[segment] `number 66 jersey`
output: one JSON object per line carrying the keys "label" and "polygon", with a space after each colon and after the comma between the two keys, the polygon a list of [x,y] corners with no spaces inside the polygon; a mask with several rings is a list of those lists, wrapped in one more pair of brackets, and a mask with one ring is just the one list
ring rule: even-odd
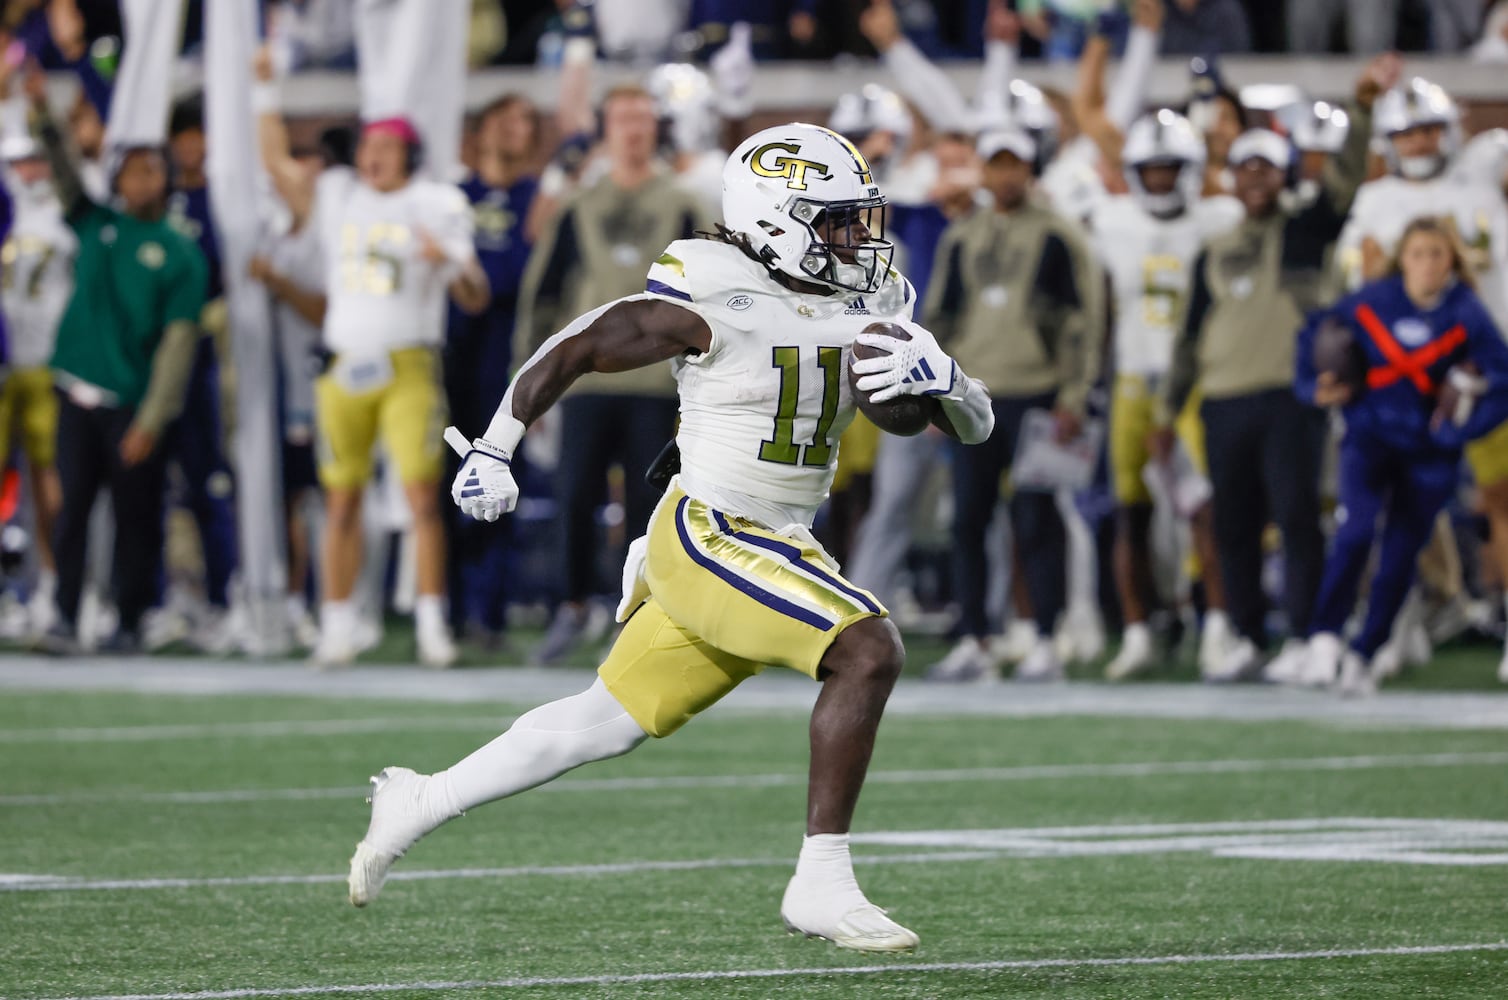
{"label": "number 66 jersey", "polygon": [[893,269],[877,293],[804,294],[788,289],[739,247],[714,238],[674,241],[649,269],[645,292],[697,312],[713,332],[709,351],[672,362],[680,397],[680,424],[676,440],[681,454],[680,484],[687,494],[717,509],[777,528],[795,523],[809,528],[834,479],[839,438],[853,418],[855,408],[846,373],[852,340],[871,322],[911,319],[916,297],[911,284]]}

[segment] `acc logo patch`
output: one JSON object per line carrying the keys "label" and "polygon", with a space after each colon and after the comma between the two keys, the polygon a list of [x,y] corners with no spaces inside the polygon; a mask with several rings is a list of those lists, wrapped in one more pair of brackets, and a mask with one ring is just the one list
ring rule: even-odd
{"label": "acc logo patch", "polygon": [[1430,326],[1424,321],[1410,317],[1398,321],[1393,328],[1394,334],[1401,344],[1411,347],[1418,347],[1428,342],[1432,336]]}
{"label": "acc logo patch", "polygon": [[727,307],[736,311],[741,311],[749,309],[753,304],[753,300],[751,296],[744,294],[738,294],[729,298],[726,303]]}
{"label": "acc logo patch", "polygon": [[160,244],[153,242],[146,242],[139,247],[136,256],[139,263],[146,268],[153,270],[158,270],[164,265],[166,258],[165,250]]}
{"label": "acc logo patch", "polygon": [[[806,178],[807,172],[812,171],[825,180],[832,176],[828,165],[811,160],[799,158],[800,146],[794,143],[775,142],[759,147],[745,158],[754,174],[764,177],[785,179],[789,190],[808,190]],[[775,151],[792,155],[769,155]]]}

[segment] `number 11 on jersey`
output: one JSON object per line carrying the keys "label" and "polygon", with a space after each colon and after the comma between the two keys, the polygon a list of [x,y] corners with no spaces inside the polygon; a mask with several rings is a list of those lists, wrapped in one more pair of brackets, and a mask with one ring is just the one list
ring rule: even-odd
{"label": "number 11 on jersey", "polygon": [[[817,347],[815,360],[821,381],[820,414],[799,413],[803,401],[816,402],[811,396],[804,400],[801,390],[801,350],[797,347],[777,347],[772,349],[772,366],[779,371],[780,389],[772,437],[761,444],[759,455],[760,460],[781,464],[825,467],[831,459],[833,444],[829,436],[838,413],[842,367],[842,349],[837,347]],[[814,416],[817,420],[814,437],[810,443],[798,444],[794,440],[796,418]]]}

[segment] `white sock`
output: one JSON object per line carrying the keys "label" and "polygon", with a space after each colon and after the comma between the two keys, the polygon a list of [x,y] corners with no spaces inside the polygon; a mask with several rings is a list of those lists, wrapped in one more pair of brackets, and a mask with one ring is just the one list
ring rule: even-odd
{"label": "white sock", "polygon": [[301,621],[307,612],[307,602],[303,594],[289,594],[286,598],[286,613],[290,621]]}
{"label": "white sock", "polygon": [[447,631],[447,625],[445,620],[444,597],[440,595],[420,594],[415,599],[414,614],[417,631],[422,634],[434,634]]}
{"label": "white sock", "polygon": [[57,585],[57,575],[53,570],[39,569],[34,594],[39,596],[43,595],[49,600],[55,596]]}
{"label": "white sock", "polygon": [[1205,631],[1211,632],[1230,633],[1230,621],[1225,611],[1218,609],[1211,609],[1206,612],[1204,626]]}
{"label": "white sock", "polygon": [[354,602],[346,600],[344,601],[327,601],[322,604],[320,612],[320,628],[323,633],[349,636],[356,630],[358,623],[357,611]]}
{"label": "white sock", "polygon": [[518,719],[509,730],[445,771],[435,774],[429,784],[449,815],[535,787],[585,763],[622,755],[637,746],[648,736],[598,679],[591,688],[580,694],[537,707]]}
{"label": "white sock", "polygon": [[852,887],[856,892],[858,888],[853,871],[850,850],[850,834],[810,834],[804,837],[796,868],[796,878],[804,882],[819,883],[831,886]]}

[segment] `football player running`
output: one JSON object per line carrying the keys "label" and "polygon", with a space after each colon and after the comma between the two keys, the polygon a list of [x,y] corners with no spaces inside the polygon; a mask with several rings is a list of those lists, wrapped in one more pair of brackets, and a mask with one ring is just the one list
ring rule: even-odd
{"label": "football player running", "polygon": [[[733,152],[724,169],[723,226],[709,239],[674,241],[650,268],[645,291],[590,311],[547,340],[518,372],[484,436],[475,440],[452,489],[457,504],[472,517],[491,522],[514,508],[519,492],[508,465],[525,431],[579,376],[671,362],[680,391],[680,474],[671,481],[644,537],[631,548],[619,617],[627,622],[589,690],[527,712],[504,734],[447,770],[430,776],[391,766],[373,779],[371,822],[350,863],[350,899],[358,907],[375,899],[392,863],[428,831],[474,807],[542,784],[579,765],[624,754],[650,736],[665,737],[768,664],[799,670],[822,683],[810,724],[811,761],[806,836],[780,911],[788,929],[862,951],[913,949],[919,938],[868,901],[853,877],[848,832],[885,704],[904,663],[900,635],[872,595],[847,581],[812,536],[809,528],[833,481],[838,439],[856,409],[845,370],[856,341],[890,352],[852,365],[873,403],[913,393],[939,401],[938,425],[967,444],[985,440],[994,426],[989,398],[911,317],[915,292],[889,265],[893,246],[883,238],[884,197],[854,144],[824,127],[791,123],[756,133]],[[894,322],[910,333],[910,341],[861,331],[876,320]]]}

